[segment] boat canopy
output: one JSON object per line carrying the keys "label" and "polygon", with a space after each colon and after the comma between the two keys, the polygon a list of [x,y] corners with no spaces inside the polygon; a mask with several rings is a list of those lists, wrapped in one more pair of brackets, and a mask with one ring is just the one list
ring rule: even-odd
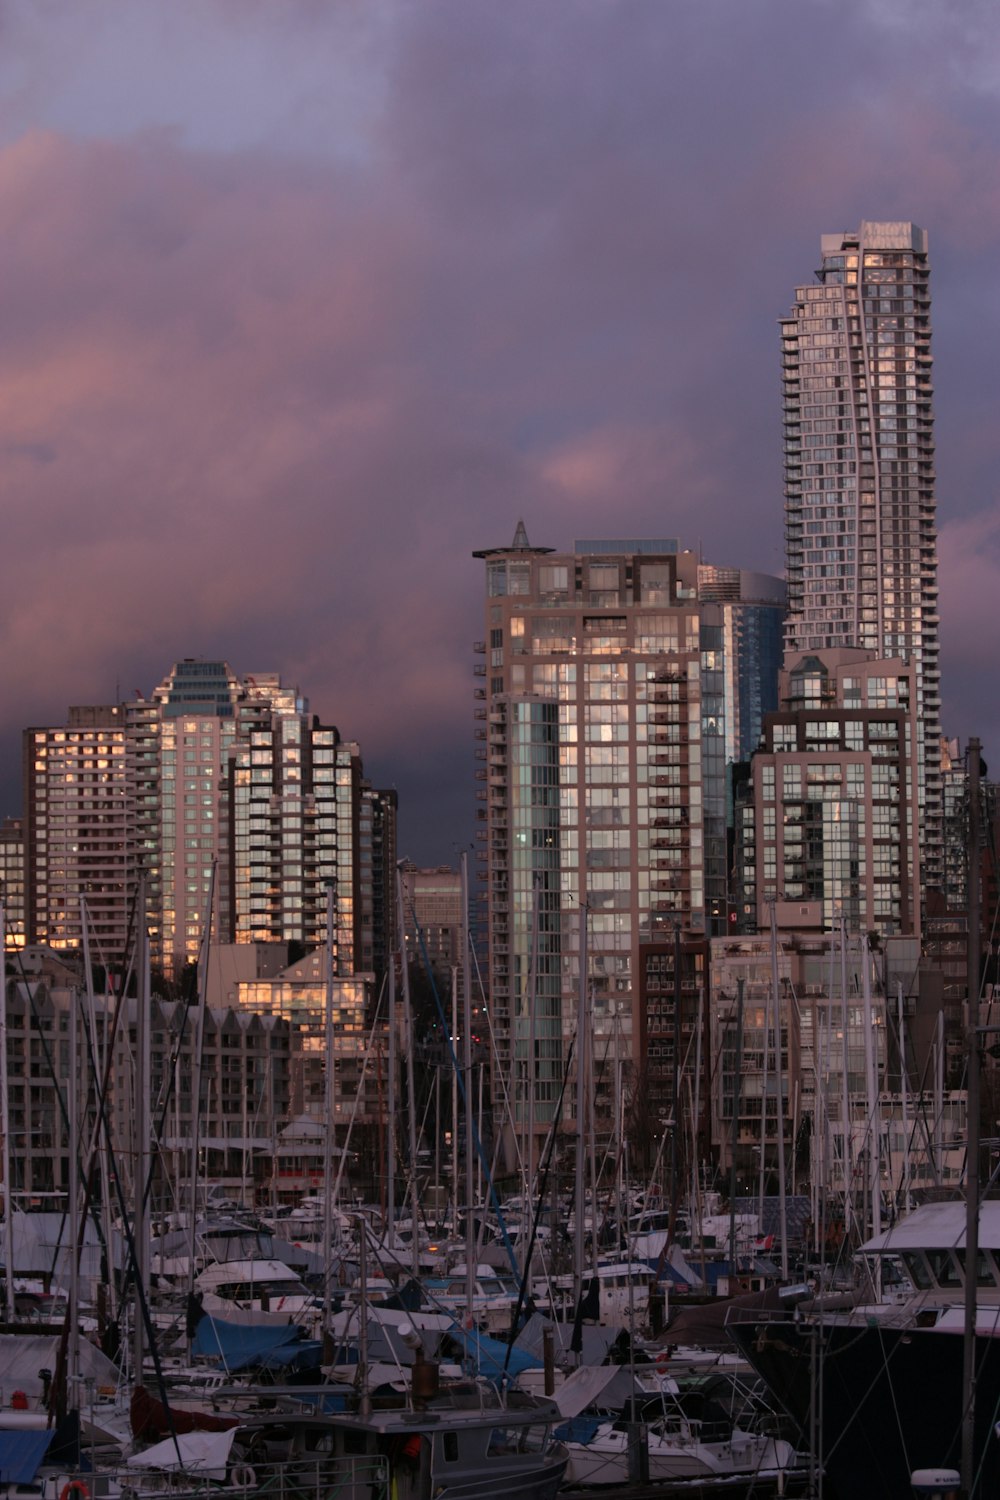
{"label": "boat canopy", "polygon": [[[900,1219],[886,1231],[870,1239],[860,1247],[860,1254],[895,1254],[910,1250],[945,1250],[964,1249],[966,1229],[966,1204],[964,1199],[923,1204]],[[980,1203],[979,1243],[982,1250],[1000,1250],[1000,1199],[986,1199]]]}
{"label": "boat canopy", "polygon": [[302,1349],[301,1329],[293,1323],[277,1325],[269,1324],[236,1324],[206,1315],[199,1322],[192,1344],[192,1354],[217,1358],[227,1370],[231,1371],[266,1361],[270,1363],[277,1351],[287,1351],[289,1363]]}
{"label": "boat canopy", "polygon": [[473,1330],[466,1330],[456,1324],[449,1330],[448,1337],[460,1345],[469,1359],[475,1364],[478,1373],[494,1383],[506,1375],[514,1379],[526,1370],[542,1368],[542,1362],[533,1355],[516,1346],[512,1346]]}

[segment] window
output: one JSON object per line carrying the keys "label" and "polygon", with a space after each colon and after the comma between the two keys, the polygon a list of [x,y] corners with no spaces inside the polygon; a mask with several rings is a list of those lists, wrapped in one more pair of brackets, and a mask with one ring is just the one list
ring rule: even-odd
{"label": "window", "polygon": [[640,603],[654,605],[669,604],[671,600],[672,577],[669,563],[642,563],[640,567]]}
{"label": "window", "polygon": [[606,564],[591,562],[589,570],[590,592],[590,603],[600,605],[614,605],[619,603],[619,568],[617,564]]}
{"label": "window", "polygon": [[538,576],[538,586],[539,594],[545,599],[567,598],[569,592],[568,569],[565,565],[544,564],[539,567]]}

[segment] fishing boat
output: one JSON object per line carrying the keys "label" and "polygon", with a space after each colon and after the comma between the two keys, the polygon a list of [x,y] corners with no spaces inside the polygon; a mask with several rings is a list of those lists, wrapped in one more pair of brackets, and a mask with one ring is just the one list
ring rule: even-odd
{"label": "fishing boat", "polygon": [[[778,1312],[730,1321],[730,1333],[775,1397],[807,1433],[812,1427],[815,1443],[837,1495],[877,1493],[886,1500],[912,1496],[911,1473],[917,1469],[959,1465],[964,1404],[964,1332],[966,1203],[955,1201],[924,1204],[864,1244],[859,1251],[860,1289],[853,1297],[817,1298]],[[1000,1484],[1000,1440],[994,1428],[1000,1408],[1000,1200],[986,1200],[980,1205],[975,1330],[976,1422],[972,1442],[981,1495],[996,1493]]]}
{"label": "fishing boat", "polygon": [[[233,1418],[226,1430],[181,1432],[129,1458],[119,1471],[101,1474],[107,1493],[121,1494],[123,1484],[138,1494],[164,1491],[166,1475],[172,1496],[201,1492],[209,1479],[245,1497],[287,1495],[338,1496],[338,1500],[519,1500],[555,1500],[566,1470],[567,1449],[551,1435],[559,1414],[554,1402],[511,1394],[504,1402],[490,1384],[466,1380],[439,1386],[437,1366],[420,1361],[408,1391],[380,1389],[350,1399],[351,1410],[329,1410],[337,1396],[328,1385],[310,1390],[272,1388],[270,1412]],[[60,1474],[61,1484],[84,1483],[82,1476]],[[86,1494],[96,1493],[89,1474]]]}

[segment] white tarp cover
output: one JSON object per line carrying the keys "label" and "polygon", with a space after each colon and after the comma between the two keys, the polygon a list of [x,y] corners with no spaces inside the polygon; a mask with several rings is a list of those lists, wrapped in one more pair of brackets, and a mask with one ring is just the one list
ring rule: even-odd
{"label": "white tarp cover", "polygon": [[[540,1313],[534,1313],[517,1336],[516,1345],[542,1361],[544,1357],[544,1329],[548,1326],[552,1327],[557,1358],[569,1354],[575,1328],[572,1323],[551,1322]],[[594,1324],[582,1323],[580,1330],[582,1347],[581,1362],[585,1365],[600,1365],[606,1357],[611,1346],[623,1331],[623,1324]]]}
{"label": "white tarp cover", "polygon": [[599,1366],[582,1366],[573,1371],[555,1393],[553,1397],[563,1418],[568,1419],[576,1416],[600,1396],[621,1372],[620,1367],[603,1365]]}
{"label": "white tarp cover", "polygon": [[[454,1325],[453,1316],[368,1306],[368,1350],[370,1361],[379,1360],[407,1366],[414,1362],[414,1350],[405,1341],[404,1334],[412,1331],[419,1335],[425,1357],[435,1359],[442,1338]],[[360,1326],[360,1308],[351,1308],[334,1315],[330,1321],[330,1330],[336,1343],[353,1345],[357,1342]]]}
{"label": "white tarp cover", "polygon": [[553,1397],[563,1417],[568,1419],[577,1415],[600,1396],[605,1408],[616,1409],[623,1408],[633,1396],[641,1397],[672,1395],[677,1393],[677,1384],[671,1377],[660,1373],[651,1365],[634,1368],[627,1366],[582,1366],[571,1372],[556,1390]]}
{"label": "white tarp cover", "polygon": [[[22,1389],[31,1400],[41,1399],[44,1386],[37,1372],[44,1368],[54,1372],[57,1366],[60,1337],[58,1333],[34,1335],[0,1334],[0,1369],[5,1390]],[[119,1377],[117,1369],[111,1361],[87,1339],[80,1339],[79,1344],[80,1373],[84,1380],[93,1382],[98,1387],[105,1386],[115,1390]]]}
{"label": "white tarp cover", "polygon": [[218,1432],[191,1432],[163,1441],[129,1457],[126,1462],[130,1467],[156,1469],[162,1471],[177,1471],[192,1472],[216,1481],[225,1481],[230,1452],[236,1435],[236,1428]]}

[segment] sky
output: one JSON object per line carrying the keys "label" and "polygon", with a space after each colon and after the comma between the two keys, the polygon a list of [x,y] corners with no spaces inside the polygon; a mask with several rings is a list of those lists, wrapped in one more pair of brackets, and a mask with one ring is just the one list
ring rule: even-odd
{"label": "sky", "polygon": [[483,638],[483,567],[472,551],[509,543],[522,516],[533,544],[565,549],[587,536],[674,536],[712,562],[783,572],[779,319],[818,264],[820,234],[857,229],[862,219],[912,219],[930,232],[945,733],[979,737],[1000,771],[995,602],[1000,592],[998,364],[1000,341],[1000,11],[978,0],[458,0],[0,0],[0,816],[19,813],[21,729],[64,721],[68,705],[149,693],[179,657],[225,657],[240,675],[279,670],[344,737],[359,740],[367,775],[400,793],[400,853],[421,863],[453,862],[475,830],[473,641]]}

